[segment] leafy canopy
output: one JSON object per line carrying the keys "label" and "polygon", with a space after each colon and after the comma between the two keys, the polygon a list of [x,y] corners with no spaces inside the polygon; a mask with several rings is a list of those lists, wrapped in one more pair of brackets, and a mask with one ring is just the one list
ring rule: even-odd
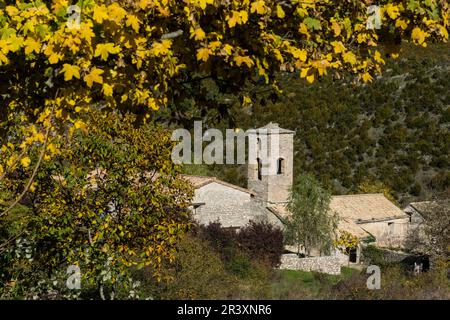
{"label": "leafy canopy", "polygon": [[[90,129],[86,134],[78,130],[72,139],[59,142],[58,149],[62,151],[42,165],[29,192],[21,203],[28,208],[28,214],[16,215],[15,221],[2,221],[2,226],[9,224],[19,230],[12,235],[25,239],[32,249],[32,260],[12,259],[12,271],[18,288],[32,288],[40,279],[38,274],[52,275],[66,269],[68,265],[77,265],[81,268],[82,286],[97,288],[99,284],[112,287],[125,283],[131,269],[147,267],[154,271],[155,279],[161,279],[160,268],[164,261],[173,262],[176,250],[175,245],[188,226],[188,210],[192,197],[191,187],[180,176],[170,157],[173,145],[169,131],[153,124],[134,128],[134,116],[124,116],[96,111],[88,122]],[[7,175],[2,182],[8,191],[22,190],[27,179],[27,171],[14,175]],[[7,247],[2,238],[0,253],[4,254],[5,250],[18,250],[13,240]],[[0,199],[0,209],[8,205],[8,193]],[[32,271],[41,270],[34,275]]]}
{"label": "leafy canopy", "polygon": [[[0,175],[20,169],[34,171],[42,161],[47,161],[59,152],[48,143],[48,137],[88,130],[86,123],[87,114],[100,105],[107,112],[118,110],[135,113],[140,120],[158,116],[157,110],[168,111],[172,120],[188,118],[198,114],[185,109],[186,104],[202,110],[199,115],[203,116],[216,110],[226,115],[227,103],[220,100],[218,95],[198,86],[202,79],[212,80],[218,92],[236,95],[246,102],[250,101],[241,87],[246,81],[271,83],[277,88],[273,75],[280,70],[292,72],[296,71],[310,82],[326,74],[338,75],[344,71],[354,74],[355,78],[368,82],[380,71],[384,61],[380,52],[382,43],[395,44],[400,39],[406,39],[424,47],[431,40],[444,41],[448,39],[449,6],[446,0],[408,1],[393,0],[380,2],[381,14],[381,29],[367,29],[366,24],[371,15],[367,8],[373,1],[348,1],[328,0],[307,2],[295,0],[281,2],[269,0],[220,1],[216,0],[146,0],[132,1],[86,0],[75,3],[81,10],[78,24],[72,13],[68,14],[69,0],[10,1],[0,0],[0,136],[1,142]],[[32,145],[41,145],[43,149],[42,160],[32,164],[29,153]],[[20,141],[11,142],[7,129],[12,126],[20,126]],[[214,103],[215,108],[204,109]]]}

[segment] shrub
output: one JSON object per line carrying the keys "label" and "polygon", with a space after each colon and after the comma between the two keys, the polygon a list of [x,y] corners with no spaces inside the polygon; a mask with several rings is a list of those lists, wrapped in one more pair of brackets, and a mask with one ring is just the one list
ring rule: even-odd
{"label": "shrub", "polygon": [[218,220],[217,222],[213,222],[207,225],[196,225],[191,229],[191,233],[196,237],[208,243],[215,251],[219,253],[223,260],[224,261],[230,261],[233,257],[238,247],[237,242],[236,230],[228,228],[223,228]]}
{"label": "shrub", "polygon": [[282,230],[266,222],[256,222],[250,221],[248,225],[243,228],[238,232],[230,228],[223,228],[219,222],[214,222],[207,225],[198,225],[192,228],[191,232],[198,238],[208,242],[213,249],[220,254],[224,262],[231,264],[239,264],[235,259],[239,260],[243,254],[252,260],[264,263],[271,267],[275,267],[279,265],[281,261],[281,255],[283,251],[283,235]]}
{"label": "shrub", "polygon": [[384,258],[384,256],[383,251],[373,245],[369,245],[365,247],[363,247],[361,260],[368,264],[381,265],[387,264]]}
{"label": "shrub", "polygon": [[447,269],[445,265],[439,265],[431,271],[414,276],[407,272],[405,272],[401,266],[385,266],[381,268],[381,286],[380,290],[369,290],[366,286],[366,281],[368,276],[364,272],[352,274],[349,278],[342,280],[331,289],[330,294],[330,298],[339,299],[380,299],[384,300],[423,299],[450,299],[450,282],[446,275]]}
{"label": "shrub", "polygon": [[267,299],[269,295],[269,282],[272,277],[272,270],[268,270],[266,266],[250,260],[244,253],[239,251],[229,261],[224,262],[219,254],[205,241],[188,233],[176,246],[177,250],[176,259],[173,263],[166,262],[163,267],[163,278],[161,282],[157,282],[150,276],[154,271],[150,268],[137,271],[133,278],[141,282],[135,291],[136,298],[171,299]]}
{"label": "shrub", "polygon": [[255,223],[257,222],[250,221],[250,223],[237,234],[237,240],[241,248],[248,254],[251,259],[267,262],[272,267],[276,267],[280,265],[281,261],[281,256],[283,252],[283,234],[280,228],[275,227],[267,222]]}
{"label": "shrub", "polygon": [[[16,198],[11,190],[24,188],[25,182],[33,180],[35,184],[26,197],[21,199],[29,214],[18,214],[19,206],[8,213],[8,220],[1,218],[0,229],[6,228],[9,234],[0,230],[0,262],[5,261],[9,270],[3,271],[3,262],[0,268],[0,281],[14,284],[15,288],[21,288],[24,296],[48,297],[47,291],[56,291],[51,295],[64,294],[62,288],[51,286],[70,265],[77,265],[81,270],[81,288],[96,286],[99,296],[104,296],[104,289],[111,288],[111,294],[118,298],[117,291],[129,275],[130,267],[159,266],[162,260],[172,260],[175,249],[173,245],[188,228],[188,208],[192,199],[193,191],[190,185],[178,175],[178,167],[169,159],[173,145],[168,130],[155,123],[149,123],[145,126],[135,127],[137,120],[135,116],[103,113],[93,107],[90,118],[85,119],[89,132],[75,131],[65,142],[52,139],[58,152],[41,164],[33,179],[25,173],[21,178],[10,172],[0,180],[0,212],[5,213]],[[29,251],[24,255],[4,256],[20,249],[15,238]]]}
{"label": "shrub", "polygon": [[233,276],[227,273],[219,254],[213,251],[209,246],[200,239],[196,238],[191,235],[186,235],[177,246],[177,252],[175,263],[166,265],[164,270],[164,274],[167,280],[162,283],[157,284],[156,297],[164,299],[228,299],[236,290],[236,282]]}
{"label": "shrub", "polygon": [[252,267],[253,267],[250,259],[243,253],[239,251],[237,251],[233,257],[228,261],[226,262],[225,266],[228,271],[232,273],[232,274],[244,279],[249,277],[252,271]]}

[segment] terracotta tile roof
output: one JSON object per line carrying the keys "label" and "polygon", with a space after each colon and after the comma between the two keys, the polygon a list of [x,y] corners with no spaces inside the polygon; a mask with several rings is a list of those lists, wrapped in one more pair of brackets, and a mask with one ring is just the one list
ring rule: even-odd
{"label": "terracotta tile roof", "polygon": [[[338,234],[340,233],[339,231],[346,231],[350,233],[359,238],[364,238],[370,236],[367,232],[350,219],[344,218],[340,218],[338,225]],[[283,222],[289,216],[289,212],[285,205],[271,205],[266,208],[273,213],[279,220]]]}
{"label": "terracotta tile roof", "polygon": [[205,176],[184,175],[183,176],[182,174],[182,178],[183,178],[189,182],[195,188],[199,188],[213,181],[213,177]]}
{"label": "terracotta tile roof", "polygon": [[[338,213],[339,216],[338,231],[347,231],[361,239],[370,236],[359,223],[382,220],[393,218],[406,218],[408,217],[402,210],[397,207],[381,194],[360,194],[358,195],[332,196],[330,204],[330,209]],[[282,221],[290,215],[285,205],[271,205],[266,208],[272,212]]]}
{"label": "terracotta tile roof", "polygon": [[444,199],[446,200],[433,201],[413,202],[409,205],[413,208],[420,214],[425,218],[427,217],[430,212],[441,207],[446,208],[450,208],[450,199]]}
{"label": "terracotta tile roof", "polygon": [[283,222],[283,221],[289,217],[290,213],[286,207],[286,205],[278,204],[275,204],[267,206],[267,209],[276,215],[279,220]]}
{"label": "terracotta tile roof", "polygon": [[382,220],[404,218],[408,217],[404,212],[390,201],[382,194],[358,194],[356,195],[332,196],[330,204],[330,208],[338,213],[340,217],[352,220],[356,222],[363,222]]}
{"label": "terracotta tile roof", "polygon": [[184,179],[191,183],[194,188],[197,189],[214,182],[249,194],[253,196],[257,195],[252,191],[248,189],[237,186],[226,182],[211,176],[205,176],[185,175],[181,175]]}
{"label": "terracotta tile roof", "polygon": [[362,228],[360,226],[350,219],[344,218],[340,218],[338,224],[338,234],[340,230],[341,231],[346,231],[359,238],[364,238],[369,236],[369,233],[368,233]]}
{"label": "terracotta tile roof", "polygon": [[436,207],[440,206],[444,206],[446,207],[450,206],[450,199],[445,199],[447,200],[435,201],[427,201],[415,202],[411,202],[409,205],[415,209],[420,212],[425,212],[431,210]]}

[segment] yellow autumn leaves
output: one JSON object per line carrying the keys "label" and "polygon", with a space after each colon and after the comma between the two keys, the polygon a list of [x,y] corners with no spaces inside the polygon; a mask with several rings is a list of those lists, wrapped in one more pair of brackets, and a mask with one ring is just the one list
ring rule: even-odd
{"label": "yellow autumn leaves", "polygon": [[116,54],[120,52],[121,50],[119,46],[116,46],[112,43],[106,43],[104,44],[99,44],[97,45],[95,50],[94,57],[98,57],[100,56],[102,60],[107,60],[108,56],[111,54]]}
{"label": "yellow autumn leaves", "polygon": [[400,14],[400,10],[403,10],[403,6],[400,4],[401,5],[396,5],[389,3],[384,6],[384,9],[387,14],[390,18],[395,20]]}
{"label": "yellow autumn leaves", "polygon": [[234,28],[236,25],[237,24],[243,24],[247,23],[248,19],[248,12],[243,10],[241,11],[235,11],[233,10],[231,14],[232,15],[228,17],[228,25],[230,28]]}
{"label": "yellow autumn leaves", "polygon": [[343,61],[350,64],[351,65],[353,65],[357,63],[357,59],[355,54],[353,52],[349,51],[348,51],[342,55],[343,59]]}
{"label": "yellow autumn leaves", "polygon": [[205,9],[206,9],[207,4],[213,4],[214,2],[214,0],[195,0],[195,2],[199,7],[200,5],[200,8],[204,10]]}
{"label": "yellow autumn leaves", "polygon": [[[132,5],[127,2],[93,1],[83,7],[80,29],[67,28],[65,12],[69,3],[64,0],[54,0],[51,5],[39,4],[27,9],[17,6],[7,6],[0,10],[0,66],[10,63],[11,53],[22,54],[27,61],[42,63],[55,70],[59,80],[70,82],[67,86],[77,90],[78,98],[100,92],[113,109],[121,104],[140,105],[158,109],[170,95],[169,84],[186,68],[204,68],[213,56],[216,62],[231,68],[240,68],[248,72],[254,71],[268,81],[269,74],[277,70],[299,71],[301,76],[310,82],[327,73],[329,69],[350,71],[365,82],[371,81],[385,63],[380,54],[378,32],[366,28],[366,6],[362,1],[351,5],[346,2],[325,0],[320,2],[285,2],[261,0],[224,1],[206,0],[187,0],[183,2],[172,0],[140,0]],[[400,1],[390,1],[381,7],[384,24],[419,45],[425,46],[427,41],[433,37],[448,38],[448,6],[437,7],[435,1],[425,1],[429,4],[417,4],[415,8]],[[182,38],[171,40],[163,37],[182,28]],[[189,60],[189,54],[197,64],[189,62],[187,66],[179,61]],[[158,86],[158,90],[147,90]]]}
{"label": "yellow autumn leaves", "polygon": [[34,52],[35,53],[39,53],[41,49],[41,45],[39,42],[32,38],[26,38],[28,39],[24,41],[25,54],[28,55]]}
{"label": "yellow autumn leaves", "polygon": [[[332,3],[325,0],[323,4],[311,3],[299,3],[295,9],[282,3],[272,4],[263,0],[247,0],[242,2],[232,1],[232,8],[226,16],[226,26],[230,32],[239,32],[237,27],[248,24],[250,20],[261,29],[261,41],[266,57],[276,61],[281,64],[281,70],[299,70],[301,76],[311,83],[319,76],[327,74],[327,69],[332,68],[336,70],[346,69],[357,75],[364,82],[371,82],[375,74],[379,73],[384,62],[377,47],[379,39],[376,31],[367,29],[365,23],[367,16],[361,15],[354,21],[348,15],[341,19],[337,16],[332,17],[328,20],[319,18],[324,7]],[[240,67],[252,68],[256,65],[259,74],[267,79],[267,73],[266,66],[261,63],[261,57],[249,54],[246,48],[223,43],[222,35],[212,32],[206,33],[204,28],[198,23],[197,19],[193,19],[190,38],[201,42],[201,47],[196,50],[196,58],[201,63],[205,63],[213,56],[221,56],[231,64]],[[407,32],[413,22],[406,13],[408,9],[400,2],[393,1],[381,7],[381,12],[384,17],[383,24],[389,24],[403,32]],[[288,32],[293,38],[289,40],[285,40],[267,28],[270,21],[278,19],[292,19],[293,15],[299,22],[297,33],[301,35],[296,37],[293,30]],[[417,44],[425,45],[430,33],[418,26],[412,29],[410,39]],[[433,25],[446,40],[445,34],[438,23],[432,22],[428,26]],[[364,53],[359,51],[361,47],[369,47]],[[301,44],[302,35],[307,38]],[[228,50],[224,51],[224,45],[228,45]],[[286,20],[287,26],[293,20]],[[193,13],[191,8],[188,13]]]}
{"label": "yellow autumn leaves", "polygon": [[[94,83],[98,83],[101,84],[103,83],[103,79],[101,75],[105,72],[104,71],[95,67],[90,70],[90,72],[85,75],[83,79],[88,87],[92,87]],[[77,65],[64,64],[61,73],[64,73],[64,79],[65,81],[69,81],[73,79],[74,78],[80,79],[80,69]],[[110,88],[108,91],[107,89],[107,95],[111,95],[112,91]]]}
{"label": "yellow autumn leaves", "polygon": [[256,13],[260,15],[264,15],[266,12],[267,11],[266,6],[266,2],[263,0],[259,0],[252,2],[251,7],[251,13]]}
{"label": "yellow autumn leaves", "polygon": [[[443,11],[443,24],[440,24],[433,20],[426,17],[422,19],[423,26],[416,25],[412,28],[411,35],[411,39],[414,43],[425,47],[427,46],[426,41],[431,35],[427,29],[430,29],[434,31],[446,41],[449,39],[448,32],[448,3],[447,6]],[[384,15],[395,21],[395,27],[402,31],[406,31],[412,22],[409,18],[403,17],[401,16],[406,10],[405,6],[401,3],[393,4],[395,3],[389,3],[382,7]],[[433,12],[433,16],[436,17],[437,9],[437,4],[433,1],[425,1],[425,5],[430,12]],[[417,15],[417,12],[424,12],[424,8],[419,10],[419,3],[414,2],[408,4],[414,11]]]}
{"label": "yellow autumn leaves", "polygon": [[[256,66],[259,74],[264,75],[268,73],[260,57],[249,54],[245,44],[234,44],[224,42],[224,35],[241,25],[248,24],[251,18],[259,30],[258,39],[261,51],[285,69],[293,66],[298,70],[309,69],[309,80],[315,79],[311,75],[314,68],[316,75],[325,74],[327,67],[346,67],[363,76],[363,81],[370,81],[371,75],[378,71],[377,58],[360,56],[357,46],[350,47],[349,43],[365,46],[377,46],[377,39],[372,31],[365,30],[364,16],[358,16],[354,21],[349,18],[327,17],[325,7],[333,4],[330,0],[319,3],[299,3],[294,6],[262,0],[228,1],[228,5],[212,0],[187,0],[179,12],[174,7],[175,2],[170,0],[160,1],[142,0],[137,3],[137,8],[131,8],[117,2],[98,1],[83,8],[82,25],[79,30],[68,30],[61,25],[60,29],[41,37],[37,36],[36,30],[38,26],[44,25],[40,19],[44,19],[43,13],[53,14],[44,4],[35,11],[26,12],[13,6],[6,6],[4,13],[28,29],[29,36],[18,36],[19,33],[1,37],[0,64],[9,63],[8,53],[23,47],[26,55],[38,54],[44,52],[51,66],[63,62],[64,81],[82,79],[90,89],[94,83],[102,84],[105,80],[98,69],[108,72],[103,66],[92,70],[92,61],[84,61],[82,65],[68,57],[67,49],[74,55],[84,52],[89,52],[88,44],[96,44],[92,51],[92,56],[86,56],[85,60],[97,58],[106,63],[115,54],[114,59],[122,59],[122,50],[132,50],[132,61],[140,70],[149,58],[171,56],[172,63],[176,64],[171,41],[154,39],[150,41],[146,38],[161,27],[145,19],[145,13],[140,12],[141,9],[152,10],[161,17],[175,16],[179,19],[185,19],[190,28],[190,39],[201,42],[201,46],[195,49],[196,58],[199,63],[205,63],[213,56],[219,56],[234,66],[252,68]],[[392,1],[381,7],[383,14],[386,18],[394,21],[394,27],[402,31],[411,30],[411,40],[420,45],[425,45],[433,30],[446,39],[448,35],[445,22],[441,24],[428,18],[422,19],[421,26],[409,27],[415,22],[404,16],[409,9],[399,1]],[[208,5],[212,11],[224,12],[226,28],[214,30],[200,24],[201,18],[209,14]],[[269,22],[274,19],[276,21],[285,20],[290,30],[286,34],[290,39],[285,40],[270,28]],[[63,10],[67,5],[65,1],[55,1],[52,8],[54,13],[58,10]],[[329,66],[320,65],[315,70],[312,61],[329,61]],[[109,97],[112,93],[109,83],[101,89]],[[337,11],[345,9],[345,4],[334,4]],[[98,36],[102,37],[104,42],[91,41]],[[93,26],[106,33],[98,35]],[[333,60],[327,58],[330,52],[334,53]],[[323,48],[315,53],[316,47]],[[173,70],[181,70],[179,65]],[[322,52],[328,46],[328,52]],[[293,18],[296,24],[292,24]]]}
{"label": "yellow autumn leaves", "polygon": [[197,50],[197,60],[205,62],[207,61],[211,53],[211,50],[208,48],[201,48]]}
{"label": "yellow autumn leaves", "polygon": [[23,157],[20,161],[21,165],[25,168],[29,167],[30,163],[31,165],[31,160],[30,158],[26,156],[27,157]]}
{"label": "yellow autumn leaves", "polygon": [[69,81],[72,80],[73,77],[80,79],[80,68],[77,66],[76,65],[64,64],[62,69],[60,73],[64,73],[64,79],[65,81]]}
{"label": "yellow autumn leaves", "polygon": [[414,42],[418,44],[426,47],[426,43],[425,43],[427,36],[428,38],[428,33],[422,30],[418,27],[415,27],[412,32],[411,37]]}
{"label": "yellow autumn leaves", "polygon": [[89,88],[93,86],[93,83],[97,83],[101,84],[103,83],[103,79],[101,75],[105,72],[104,71],[95,67],[91,69],[89,74],[88,74],[83,78]]}
{"label": "yellow autumn leaves", "polygon": [[[227,18],[229,28],[233,28],[237,25],[247,23],[249,16],[248,11],[244,10],[238,11],[232,10],[230,15]],[[264,0],[259,0],[253,2],[250,7],[250,13],[256,13],[260,15],[264,15],[267,11],[266,5]],[[277,5],[275,11],[278,18],[282,19],[285,17],[285,13],[281,5]]]}
{"label": "yellow autumn leaves", "polygon": [[347,231],[339,230],[339,234],[340,234],[339,238],[334,240],[333,243],[334,246],[339,248],[345,252],[346,249],[352,249],[357,247],[359,243],[359,239],[355,236]]}
{"label": "yellow autumn leaves", "polygon": [[[172,41],[168,39],[158,41],[152,40],[147,41],[147,38],[155,28],[147,24],[142,33],[142,13],[136,12],[117,3],[106,4],[102,1],[98,1],[83,8],[83,15],[80,28],[70,28],[64,20],[59,22],[58,28],[52,29],[45,26],[45,33],[38,33],[37,30],[51,21],[58,20],[58,16],[52,16],[50,10],[48,16],[35,17],[27,11],[11,7],[6,10],[17,20],[17,29],[12,34],[4,35],[0,25],[0,65],[10,63],[8,55],[11,51],[16,52],[23,48],[26,58],[31,60],[40,55],[48,60],[44,62],[53,67],[57,75],[61,75],[66,82],[71,81],[70,87],[74,90],[79,90],[77,99],[84,95],[90,96],[90,89],[99,90],[94,84],[100,84],[101,91],[106,99],[113,97],[117,78],[125,79],[131,83],[136,82],[135,89],[127,94],[125,100],[123,94],[121,102],[138,103],[148,107],[152,110],[158,110],[167,99],[163,97],[157,99],[144,90],[146,86],[154,87],[158,85],[167,86],[163,83],[182,68],[178,63],[177,57],[171,55],[171,49]],[[143,78],[145,82],[126,74],[131,69],[125,68],[124,59],[139,70],[149,65],[159,66],[150,71],[166,70],[166,74],[159,76],[155,73],[151,76]],[[68,3],[62,1],[55,1],[53,8],[55,13],[66,10]],[[197,39],[202,38],[201,30],[197,30]],[[173,66],[168,69],[164,69],[167,64]],[[108,101],[115,104],[114,98]],[[0,17],[4,14],[0,8]],[[26,32],[22,26],[28,26]],[[123,51],[127,51],[126,59]],[[147,97],[146,102],[141,97]]]}

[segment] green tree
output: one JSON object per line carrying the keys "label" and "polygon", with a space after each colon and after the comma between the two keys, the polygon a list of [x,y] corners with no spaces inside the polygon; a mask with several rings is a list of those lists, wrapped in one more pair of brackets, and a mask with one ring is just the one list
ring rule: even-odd
{"label": "green tree", "polygon": [[306,253],[309,255],[312,249],[319,249],[321,252],[328,253],[333,243],[337,226],[338,218],[337,213],[330,211],[329,207],[331,195],[327,190],[323,188],[313,176],[309,175],[301,175],[295,183],[292,188],[289,202],[287,207],[291,214],[286,220],[285,237],[287,243],[291,245],[297,245],[299,254],[301,244],[305,247]]}
{"label": "green tree", "polygon": [[[172,143],[170,132],[157,125],[150,124],[134,128],[135,116],[93,112],[92,118],[87,121],[90,127],[88,132],[76,131],[72,139],[59,146],[61,152],[43,165],[36,176],[36,181],[22,204],[28,207],[32,214],[23,215],[18,222],[22,227],[18,239],[23,239],[32,250],[32,259],[12,259],[12,272],[10,280],[14,279],[16,291],[25,296],[32,294],[40,296],[41,281],[48,282],[57,274],[64,274],[69,265],[80,266],[82,278],[82,288],[92,291],[95,297],[113,293],[129,283],[131,268],[151,267],[156,280],[161,279],[160,268],[164,261],[172,262],[176,251],[175,243],[187,229],[189,220],[188,209],[192,196],[191,186],[178,175],[178,170],[171,160]],[[13,188],[23,188],[23,183],[15,176],[7,175],[2,183]],[[0,249],[0,253],[17,252],[17,241],[9,241],[9,245]]]}

